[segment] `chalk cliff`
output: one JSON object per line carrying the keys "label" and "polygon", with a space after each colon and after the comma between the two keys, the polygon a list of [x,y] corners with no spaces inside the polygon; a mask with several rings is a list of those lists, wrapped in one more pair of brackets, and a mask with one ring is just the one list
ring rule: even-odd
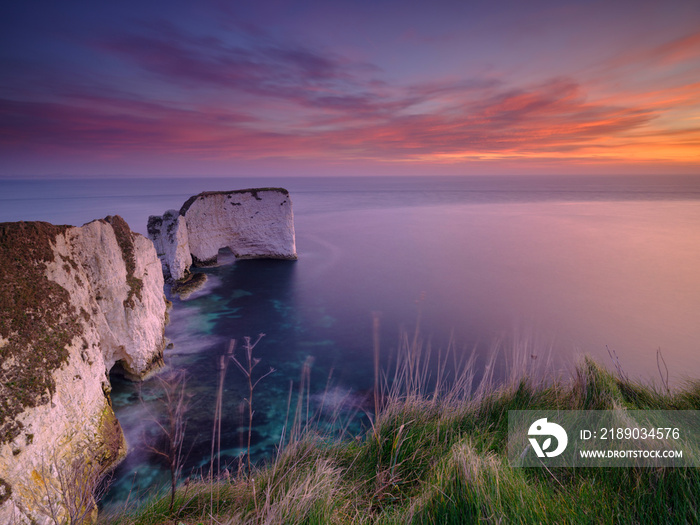
{"label": "chalk cliff", "polygon": [[162,216],[150,216],[148,223],[148,233],[163,261],[165,273],[176,279],[185,279],[191,265],[205,265],[215,263],[220,248],[229,248],[237,258],[266,258],[297,259],[292,204],[288,191],[281,188],[260,188],[220,192],[203,192],[187,200],[179,211],[170,210]]}
{"label": "chalk cliff", "polygon": [[151,241],[131,231],[122,217],[114,216],[78,227],[59,226],[38,222],[0,223],[0,523],[50,523],[67,520],[83,512],[91,512],[92,496],[80,497],[78,488],[92,484],[122,458],[125,452],[124,436],[111,408],[108,372],[117,362],[128,377],[143,378],[162,364],[166,311],[161,266]]}

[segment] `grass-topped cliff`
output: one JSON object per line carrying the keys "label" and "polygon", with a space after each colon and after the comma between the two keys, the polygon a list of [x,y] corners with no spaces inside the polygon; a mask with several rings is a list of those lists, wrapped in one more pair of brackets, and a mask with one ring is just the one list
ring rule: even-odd
{"label": "grass-topped cliff", "polygon": [[[14,439],[22,430],[21,426],[14,418],[26,408],[47,403],[55,388],[51,373],[68,359],[67,346],[73,338],[80,335],[82,331],[75,309],[70,303],[68,291],[46,277],[46,263],[55,261],[52,246],[57,235],[66,231],[69,226],[57,226],[43,222],[0,223],[0,444]],[[67,259],[62,262],[67,272],[74,271],[76,267],[75,261]]]}
{"label": "grass-topped cliff", "polygon": [[[71,226],[58,226],[43,222],[15,222],[0,224],[0,444],[12,440],[22,431],[21,424],[14,418],[26,409],[48,403],[55,390],[52,372],[68,360],[68,344],[83,333],[83,323],[89,320],[90,314],[82,307],[79,312],[71,303],[69,291],[47,277],[47,263],[58,263],[66,273],[81,283],[79,263],[68,255],[61,255],[58,262],[53,248],[59,235],[65,233]],[[124,301],[124,308],[134,308],[135,299],[141,299],[143,281],[135,276],[134,234],[120,216],[110,216],[103,219],[114,231],[127,271],[128,296]]]}
{"label": "grass-topped cliff", "polygon": [[79,227],[57,226],[42,222],[0,223],[0,523],[80,523],[73,518],[90,516],[95,508],[91,491],[102,476],[122,458],[125,451],[124,436],[112,410],[109,397],[110,385],[106,374],[117,361],[137,379],[145,376],[161,364],[166,306],[161,272],[148,272],[148,268],[160,268],[156,253],[148,240],[132,232],[120,216],[110,216]]}
{"label": "grass-topped cliff", "polygon": [[[210,196],[217,195],[225,195],[228,199],[232,199],[235,195],[250,194],[257,200],[262,200],[258,195],[259,192],[276,192],[281,194],[286,197],[289,197],[289,191],[283,188],[273,187],[265,187],[261,188],[257,188],[223,191],[205,191],[191,197],[183,204],[180,210],[180,215],[185,215],[194,202],[199,199],[203,199]],[[240,203],[230,203],[235,206],[240,205]]]}
{"label": "grass-topped cliff", "polygon": [[337,524],[598,523],[697,523],[700,518],[700,470],[692,468],[511,468],[507,458],[508,411],[540,409],[569,410],[645,409],[700,410],[700,384],[691,384],[675,394],[638,384],[619,374],[614,375],[590,359],[583,360],[569,378],[545,382],[523,375],[497,388],[487,373],[477,386],[470,366],[437,387],[426,387],[424,359],[404,359],[384,397],[378,399],[379,411],[365,435],[340,440],[313,430],[314,424],[298,435],[294,431],[274,459],[248,473],[242,468],[230,477],[193,482],[179,488],[171,512],[169,496],[152,497],[138,509],[101,517],[104,523],[192,525],[196,524],[281,523]]}

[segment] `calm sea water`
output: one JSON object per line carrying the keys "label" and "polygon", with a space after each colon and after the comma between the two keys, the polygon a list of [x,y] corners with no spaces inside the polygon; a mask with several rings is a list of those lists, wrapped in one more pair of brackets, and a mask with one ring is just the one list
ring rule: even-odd
{"label": "calm sea water", "polygon": [[[402,329],[412,331],[420,311],[421,332],[435,348],[445,348],[452,334],[459,350],[476,348],[483,360],[496,339],[505,342],[500,367],[506,366],[508,346],[527,343],[534,354],[551,348],[557,370],[571,367],[580,354],[590,354],[612,368],[606,346],[615,352],[628,375],[659,384],[656,353],[661,347],[674,385],[700,376],[700,178],[607,178],[501,177],[497,178],[215,179],[180,180],[0,181],[0,221],[45,220],[56,223],[80,224],[110,214],[121,214],[135,231],[145,233],[147,217],[179,206],[190,196],[205,190],[223,190],[259,186],[284,186],[292,192],[299,261],[238,261],[204,270],[210,278],[205,290],[186,301],[175,300],[167,333],[174,346],[165,353],[168,367],[187,369],[192,406],[187,442],[187,470],[208,468],[218,360],[229,339],[266,333],[255,350],[261,373],[273,366],[277,371],[262,381],[255,392],[254,452],[257,459],[274,450],[286,417],[290,380],[298,384],[304,363],[311,357],[311,393],[324,391],[330,371],[333,396],[361,396],[372,387],[372,315],[380,312],[382,356],[390,356]],[[137,386],[115,379],[113,402],[133,452],[118,470],[108,501],[114,502],[167,479],[165,471],[142,447],[143,437],[154,427],[148,421],[158,409],[150,381],[143,386],[147,403],[140,403]],[[228,372],[224,398],[223,462],[241,455],[247,423],[240,410],[245,396],[243,376],[232,366]]]}

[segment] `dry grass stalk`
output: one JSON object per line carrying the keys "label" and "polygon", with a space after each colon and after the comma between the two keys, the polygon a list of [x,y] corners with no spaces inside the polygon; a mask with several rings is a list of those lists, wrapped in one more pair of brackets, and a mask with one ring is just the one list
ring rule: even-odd
{"label": "dry grass stalk", "polygon": [[186,420],[185,415],[189,407],[189,400],[185,392],[186,382],[185,372],[181,370],[175,370],[156,377],[163,395],[161,402],[165,408],[163,419],[154,416],[153,420],[165,440],[165,445],[161,447],[151,444],[147,444],[147,448],[153,453],[166,461],[170,470],[171,482],[170,510],[172,510],[178,481],[181,475],[184,462],[182,449],[186,427]]}
{"label": "dry grass stalk", "polygon": [[247,379],[249,397],[245,400],[248,407],[248,430],[247,453],[247,458],[248,474],[252,474],[250,449],[251,449],[252,424],[254,411],[253,410],[253,391],[260,381],[275,371],[273,368],[253,382],[253,370],[260,362],[260,358],[253,358],[252,354],[255,347],[266,334],[260,333],[256,341],[252,343],[250,337],[244,337],[245,344],[244,348],[246,361],[244,366],[232,353],[230,357]]}

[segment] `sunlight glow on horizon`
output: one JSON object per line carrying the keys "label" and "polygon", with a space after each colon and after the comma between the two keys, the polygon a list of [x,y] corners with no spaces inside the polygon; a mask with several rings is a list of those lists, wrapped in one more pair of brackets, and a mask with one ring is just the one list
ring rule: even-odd
{"label": "sunlight glow on horizon", "polygon": [[[402,11],[398,2],[385,2],[365,25],[352,25],[372,8],[364,3],[312,4],[277,3],[274,14],[263,7],[228,6],[209,1],[196,8],[177,4],[167,13],[133,3],[62,11],[47,3],[45,13],[15,5],[0,26],[0,62],[9,74],[0,84],[0,177],[31,176],[54,173],[161,174],[172,172],[215,175],[250,170],[284,169],[289,161],[299,171],[318,172],[335,163],[384,174],[387,166],[404,166],[411,172],[454,174],[529,172],[544,162],[553,173],[633,173],[641,167],[644,172],[700,174],[700,8],[696,2],[679,0],[663,7],[653,2],[587,3],[540,0],[527,8],[510,1],[506,10],[476,5],[471,10],[445,2],[440,12],[420,4]],[[579,64],[567,59],[567,49]]]}

